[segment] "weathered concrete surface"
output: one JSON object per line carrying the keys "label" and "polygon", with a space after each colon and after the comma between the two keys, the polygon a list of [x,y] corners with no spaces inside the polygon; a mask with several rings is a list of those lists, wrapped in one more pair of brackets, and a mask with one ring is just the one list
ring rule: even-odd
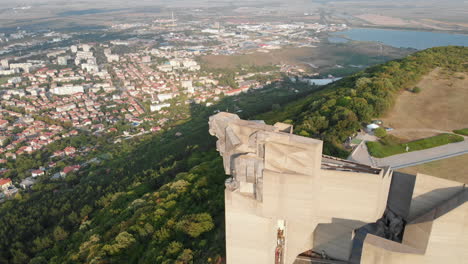
{"label": "weathered concrete surface", "polygon": [[284,124],[266,125],[259,122],[241,120],[234,114],[220,113],[210,118],[210,133],[218,138],[217,147],[222,156],[226,173],[232,177],[226,182],[225,198],[226,230],[226,259],[228,264],[261,263],[307,263],[308,259],[298,255],[304,252],[315,252],[332,260],[316,260],[310,259],[310,263],[335,263],[339,261],[355,263],[466,263],[468,243],[468,225],[467,190],[463,184],[420,174],[416,176],[394,172],[388,168],[380,169],[322,155],[322,141],[293,135],[291,126]]}
{"label": "weathered concrete surface", "polygon": [[[283,131],[293,132],[290,126],[279,124],[272,126],[241,120],[236,115],[221,113],[210,118],[210,132],[218,138],[217,147],[223,157],[226,173],[233,177],[228,181],[225,196],[226,212],[227,263],[275,263],[275,250],[277,243],[278,222],[284,220],[286,248],[282,257],[285,263],[293,263],[299,254],[312,248],[318,251],[324,251],[335,259],[348,260],[351,249],[353,231],[367,223],[374,222],[381,217],[385,209],[392,175],[382,170],[331,159],[325,159],[329,164],[322,170],[322,141],[297,136]],[[359,173],[360,169],[375,173]],[[363,192],[363,186],[369,189]]]}

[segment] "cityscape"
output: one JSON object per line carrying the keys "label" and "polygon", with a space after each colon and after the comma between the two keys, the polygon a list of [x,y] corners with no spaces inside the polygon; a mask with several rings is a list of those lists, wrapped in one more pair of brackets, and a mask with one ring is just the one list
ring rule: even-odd
{"label": "cityscape", "polygon": [[[157,41],[144,38],[133,38],[125,40],[113,40],[103,43],[83,43],[67,46],[60,45],[71,39],[74,34],[53,32],[39,33],[20,30],[13,33],[1,35],[2,55],[0,75],[2,82],[1,152],[4,157],[0,162],[7,165],[1,169],[1,175],[9,175],[17,157],[25,154],[32,155],[38,151],[48,150],[49,156],[43,158],[45,162],[36,168],[29,168],[30,175],[24,171],[16,180],[24,188],[30,188],[40,176],[47,175],[54,179],[65,177],[67,173],[79,170],[87,162],[75,162],[99,149],[87,147],[78,150],[72,146],[52,151],[47,147],[63,139],[83,134],[110,135],[114,144],[139,135],[158,132],[172,122],[187,118],[187,113],[174,114],[171,108],[182,108],[193,103],[211,106],[225,96],[234,96],[264,87],[276,81],[280,81],[283,75],[300,77],[300,81],[313,85],[324,85],[339,78],[332,76],[320,80],[301,66],[285,64],[247,68],[234,77],[201,68],[198,58],[204,54],[219,55],[248,54],[254,52],[266,53],[285,47],[312,47],[321,41],[318,36],[323,33],[345,30],[348,25],[329,25],[298,23],[289,24],[267,23],[258,24],[242,23],[231,23],[221,26],[219,22],[195,25],[179,22],[175,19],[159,19],[150,24],[124,24],[112,25],[107,31],[112,33],[134,28],[152,35],[164,30]],[[3,193],[7,198],[15,195],[19,190],[12,187]],[[54,48],[47,49],[37,48],[52,43]],[[20,53],[21,56],[7,55]]]}
{"label": "cityscape", "polygon": [[380,0],[259,1],[195,0],[180,1],[142,0],[132,2],[102,0],[69,2],[61,0],[0,1],[0,212],[0,264],[156,263],[167,264],[303,264],[466,263],[468,204],[468,109],[465,102],[468,97],[468,2],[462,0],[405,2]]}

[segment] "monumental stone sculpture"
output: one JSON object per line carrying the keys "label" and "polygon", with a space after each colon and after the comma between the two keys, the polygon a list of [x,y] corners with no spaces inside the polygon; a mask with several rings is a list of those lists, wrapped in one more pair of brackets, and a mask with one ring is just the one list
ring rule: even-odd
{"label": "monumental stone sculpture", "polygon": [[[310,263],[315,259],[327,259],[328,263],[439,263],[449,256],[439,251],[450,249],[457,257],[451,257],[452,263],[463,263],[468,257],[468,228],[467,190],[463,184],[419,174],[415,176],[394,172],[389,168],[376,168],[328,156],[322,155],[322,141],[292,134],[293,128],[290,124],[277,123],[272,126],[260,121],[241,120],[236,114],[219,113],[209,118],[209,133],[218,138],[216,146],[223,159],[225,173],[231,177],[226,180],[225,199],[226,229],[226,260],[228,264],[269,263],[285,264],[296,263]],[[443,219],[452,217],[456,213],[459,217],[456,225],[440,225]],[[449,248],[438,236],[446,231],[451,234],[444,238],[452,241]],[[460,233],[466,237],[458,241],[452,242]]]}

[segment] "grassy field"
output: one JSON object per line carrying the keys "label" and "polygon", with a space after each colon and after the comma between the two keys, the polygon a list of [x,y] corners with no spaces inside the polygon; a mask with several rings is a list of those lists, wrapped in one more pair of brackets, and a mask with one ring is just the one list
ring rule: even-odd
{"label": "grassy field", "polygon": [[446,159],[432,162],[412,167],[404,168],[399,170],[399,171],[412,174],[421,173],[438,177],[450,180],[461,182],[468,184],[468,154]]}
{"label": "grassy field", "polygon": [[454,130],[453,132],[457,134],[468,136],[468,128],[464,128],[466,129]]}
{"label": "grassy field", "polygon": [[368,149],[370,154],[375,157],[379,158],[383,158],[394,155],[401,154],[406,152],[406,147],[409,146],[409,152],[422,150],[444,145],[452,143],[460,142],[464,140],[464,138],[460,136],[452,134],[441,134],[436,136],[424,139],[413,141],[406,143],[402,143],[399,139],[392,136],[388,136],[380,141],[378,142],[367,142]]}
{"label": "grassy field", "polygon": [[391,127],[395,129],[391,134],[408,141],[429,137],[438,133],[429,131],[432,130],[451,131],[468,127],[468,107],[466,107],[466,98],[468,98],[468,74],[464,73],[448,73],[441,70],[435,70],[418,83],[416,86],[421,88],[421,93],[414,93],[406,91],[399,96],[393,109],[382,119],[387,127]]}

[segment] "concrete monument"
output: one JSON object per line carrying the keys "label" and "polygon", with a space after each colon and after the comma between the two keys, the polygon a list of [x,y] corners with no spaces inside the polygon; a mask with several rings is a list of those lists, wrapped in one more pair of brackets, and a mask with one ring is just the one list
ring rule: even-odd
{"label": "concrete monument", "polygon": [[[226,181],[225,200],[226,228],[226,256],[228,264],[270,263],[431,263],[431,259],[440,261],[449,254],[459,254],[464,257],[449,263],[460,263],[468,258],[461,248],[468,248],[468,223],[466,197],[467,192],[463,184],[423,175],[410,175],[394,172],[388,168],[376,168],[322,155],[322,141],[294,135],[292,125],[280,123],[271,126],[259,121],[246,121],[233,114],[220,113],[209,118],[210,133],[218,138],[217,149],[222,155],[226,174],[232,176]],[[459,217],[455,226],[436,224],[437,220],[449,215],[456,211]],[[444,230],[454,233],[447,237],[431,236]],[[450,243],[444,245],[440,239]],[[407,259],[411,262],[401,262]]]}

